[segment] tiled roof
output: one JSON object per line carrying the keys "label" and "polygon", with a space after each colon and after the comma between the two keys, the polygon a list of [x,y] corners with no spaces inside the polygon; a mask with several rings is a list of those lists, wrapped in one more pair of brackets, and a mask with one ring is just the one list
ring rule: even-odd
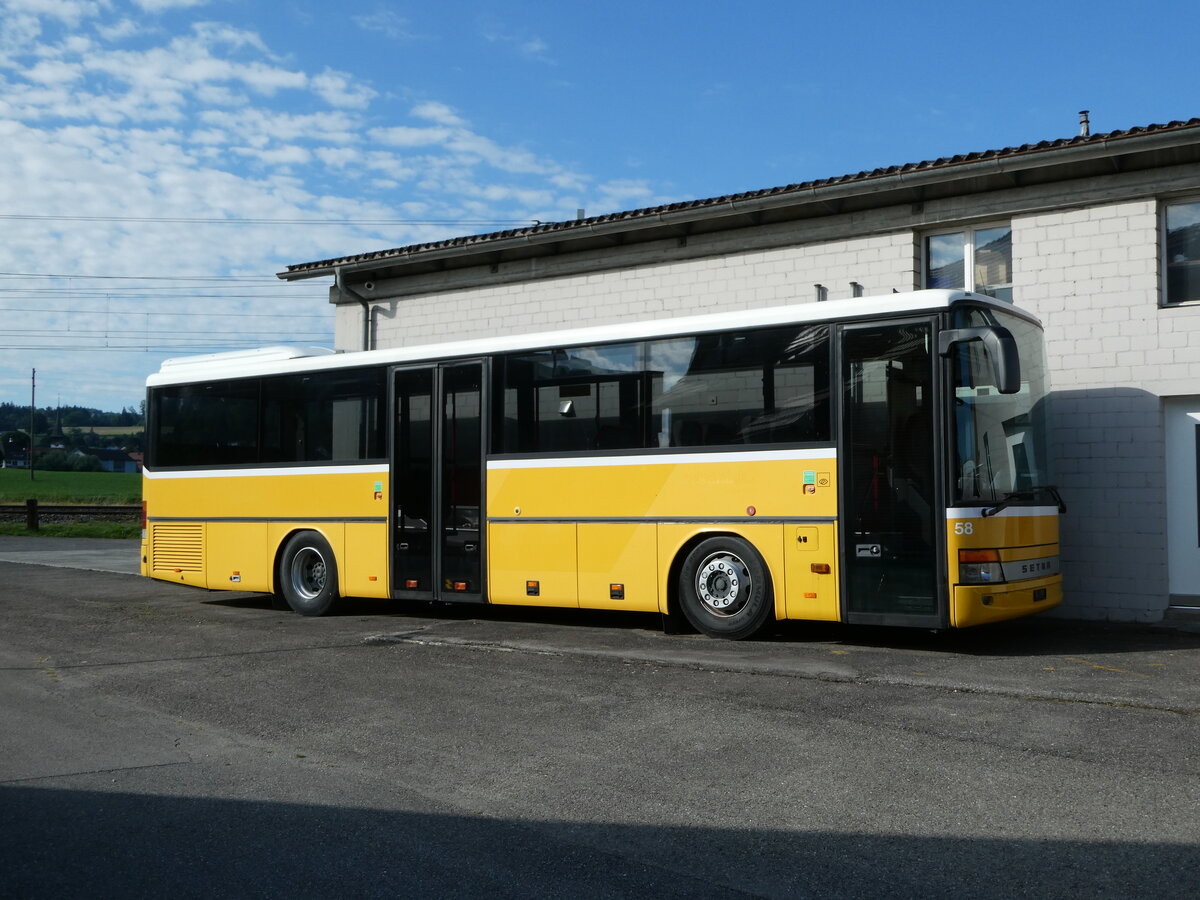
{"label": "tiled roof", "polygon": [[280,277],[304,277],[306,273],[320,274],[341,266],[352,266],[415,256],[429,252],[475,247],[517,238],[524,238],[589,229],[599,225],[611,225],[664,216],[685,211],[701,211],[731,204],[804,192],[839,185],[850,185],[882,178],[926,171],[945,170],[957,166],[991,160],[998,160],[1075,147],[1104,144],[1115,141],[1200,127],[1200,117],[1091,135],[1044,141],[1012,147],[962,154],[770,188],[626,211],[568,221],[539,223],[519,228],[460,237],[288,266]]}

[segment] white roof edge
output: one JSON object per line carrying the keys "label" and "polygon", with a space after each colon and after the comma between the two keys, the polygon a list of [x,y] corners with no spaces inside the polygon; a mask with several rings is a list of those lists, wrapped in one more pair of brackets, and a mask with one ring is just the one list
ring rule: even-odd
{"label": "white roof edge", "polygon": [[275,362],[315,356],[325,356],[336,353],[333,349],[318,347],[294,347],[282,345],[276,345],[243,350],[237,350],[181,357],[168,358],[161,363],[160,372],[179,369],[197,367],[221,366],[242,362]]}
{"label": "white roof edge", "polygon": [[[1003,309],[1037,322],[1037,318],[1008,302],[962,290],[931,289],[918,291],[818,302],[814,301],[745,310],[729,311],[681,317],[633,321],[524,334],[508,335],[379,350],[342,352],[331,358],[328,350],[313,360],[301,353],[286,357],[247,351],[182,358],[164,362],[160,371],[148,377],[147,386],[187,382],[201,378],[220,379],[319,369],[413,362],[433,359],[466,358],[547,347],[619,342],[686,334],[794,323],[832,321],[854,318],[944,310],[959,302],[969,301]],[[262,348],[292,351],[297,348]]]}

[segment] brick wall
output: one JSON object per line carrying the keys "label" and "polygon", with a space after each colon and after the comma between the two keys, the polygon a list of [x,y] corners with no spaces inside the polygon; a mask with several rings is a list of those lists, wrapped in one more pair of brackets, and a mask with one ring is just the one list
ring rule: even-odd
{"label": "brick wall", "polygon": [[[829,299],[851,296],[850,282],[857,281],[867,294],[913,289],[916,277],[912,233],[901,233],[802,246],[736,253],[736,241],[727,236],[712,238],[714,255],[709,257],[467,289],[412,296],[380,303],[375,309],[376,347],[394,347],[512,333],[601,325],[625,320],[688,315],[814,301],[816,283],[829,287]],[[361,339],[361,308],[346,304],[338,309],[337,346],[358,349]]]}
{"label": "brick wall", "polygon": [[1158,309],[1158,209],[1152,199],[1019,217],[1013,220],[1014,296],[1018,303],[1039,315],[1045,324],[1053,394],[1051,438],[1056,477],[1070,511],[1063,523],[1063,559],[1066,595],[1062,615],[1120,621],[1159,621],[1166,606],[1167,582],[1164,440],[1160,394],[1174,392],[1188,377],[1200,379],[1200,364],[1185,358],[1176,328],[1200,326],[1194,311]]}

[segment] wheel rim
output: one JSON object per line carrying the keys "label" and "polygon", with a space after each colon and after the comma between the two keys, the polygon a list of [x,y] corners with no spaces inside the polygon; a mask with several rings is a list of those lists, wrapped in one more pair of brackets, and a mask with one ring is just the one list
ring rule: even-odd
{"label": "wheel rim", "polygon": [[707,556],[697,571],[695,587],[696,594],[705,610],[714,615],[722,617],[734,616],[744,608],[752,594],[754,586],[749,568],[745,562],[735,554],[726,550]]}
{"label": "wheel rim", "polygon": [[317,598],[325,588],[327,576],[326,562],[320,552],[310,547],[305,547],[294,555],[290,569],[291,585],[295,593],[307,601]]}

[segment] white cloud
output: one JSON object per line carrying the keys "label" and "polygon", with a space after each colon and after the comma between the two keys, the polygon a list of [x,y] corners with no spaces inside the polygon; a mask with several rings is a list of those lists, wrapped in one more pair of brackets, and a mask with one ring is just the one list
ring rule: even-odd
{"label": "white cloud", "polygon": [[74,26],[84,19],[96,16],[110,5],[103,0],[5,0],[4,7],[5,13],[26,14],[54,19],[63,23]]}
{"label": "white cloud", "polygon": [[417,105],[410,111],[414,117],[424,119],[448,126],[464,126],[465,122],[448,105],[434,101],[428,101]]}
{"label": "white cloud", "polygon": [[481,24],[481,34],[488,42],[509,47],[516,51],[518,55],[526,59],[553,65],[554,61],[549,55],[549,45],[537,35],[520,34],[510,31],[494,20],[488,19]]}
{"label": "white cloud", "polygon": [[302,165],[311,161],[312,155],[306,148],[293,145],[289,146],[267,148],[253,147],[235,147],[232,152],[245,156],[253,157],[261,163],[271,166],[283,166]]}
{"label": "white cloud", "polygon": [[238,110],[208,110],[198,114],[197,119],[206,125],[222,130],[232,142],[249,141],[262,144],[278,141],[309,140],[315,142],[342,145],[359,141],[359,122],[353,115],[342,110],[322,111],[307,113],[287,113],[248,105]]}
{"label": "white cloud", "polygon": [[42,84],[55,85],[71,83],[79,80],[83,70],[78,64],[70,64],[59,61],[42,60],[28,70],[26,76],[30,81]]}
{"label": "white cloud", "polygon": [[417,39],[419,36],[413,33],[409,26],[409,20],[393,11],[388,9],[381,8],[371,13],[352,16],[351,20],[363,30],[374,33],[378,33],[394,40],[405,41]]}
{"label": "white cloud", "polygon": [[373,142],[394,147],[414,147],[444,144],[454,132],[450,128],[438,127],[427,127],[396,126],[388,128],[378,128],[370,130],[369,135]]}
{"label": "white cloud", "polygon": [[146,12],[159,13],[172,9],[180,9],[198,7],[208,5],[209,0],[133,0],[134,4]]}
{"label": "white cloud", "polygon": [[[419,224],[433,220],[498,221],[571,218],[577,206],[600,207],[651,194],[641,182],[592,183],[592,179],[526,147],[495,140],[447,103],[431,98],[405,109],[358,76],[277,54],[259,33],[220,23],[195,23],[173,36],[136,22],[114,2],[0,0],[0,214],[31,217],[4,219],[0,272],[80,273],[113,276],[226,276],[245,272],[264,279],[241,292],[165,281],[101,283],[55,280],[69,295],[24,294],[0,278],[0,399],[13,398],[31,366],[61,386],[64,401],[114,408],[138,402],[145,376],[166,355],[241,345],[241,341],[329,343],[308,333],[313,327],[330,331],[326,284],[278,284],[270,276],[290,263],[461,235],[465,227]],[[299,228],[279,222],[415,220],[387,226],[329,224]],[[411,38],[406,20],[385,16],[373,25]],[[145,12],[181,11],[188,3],[141,0]],[[15,349],[37,345],[36,332],[53,352]],[[278,220],[273,224],[218,224],[231,220]],[[165,351],[114,350],[118,347],[170,347]],[[79,378],[80,372],[104,372],[104,378]],[[276,312],[278,319],[237,318]]]}
{"label": "white cloud", "polygon": [[96,25],[96,34],[107,42],[117,42],[142,33],[144,28],[132,18],[125,18],[111,24],[105,23]]}
{"label": "white cloud", "polygon": [[314,155],[323,165],[336,169],[343,169],[355,165],[361,165],[362,159],[361,153],[356,149],[344,147],[321,147],[314,150]]}
{"label": "white cloud", "polygon": [[354,83],[351,75],[327,69],[311,79],[312,88],[320,97],[332,106],[357,109],[365,109],[377,95],[376,91],[366,85]]}

